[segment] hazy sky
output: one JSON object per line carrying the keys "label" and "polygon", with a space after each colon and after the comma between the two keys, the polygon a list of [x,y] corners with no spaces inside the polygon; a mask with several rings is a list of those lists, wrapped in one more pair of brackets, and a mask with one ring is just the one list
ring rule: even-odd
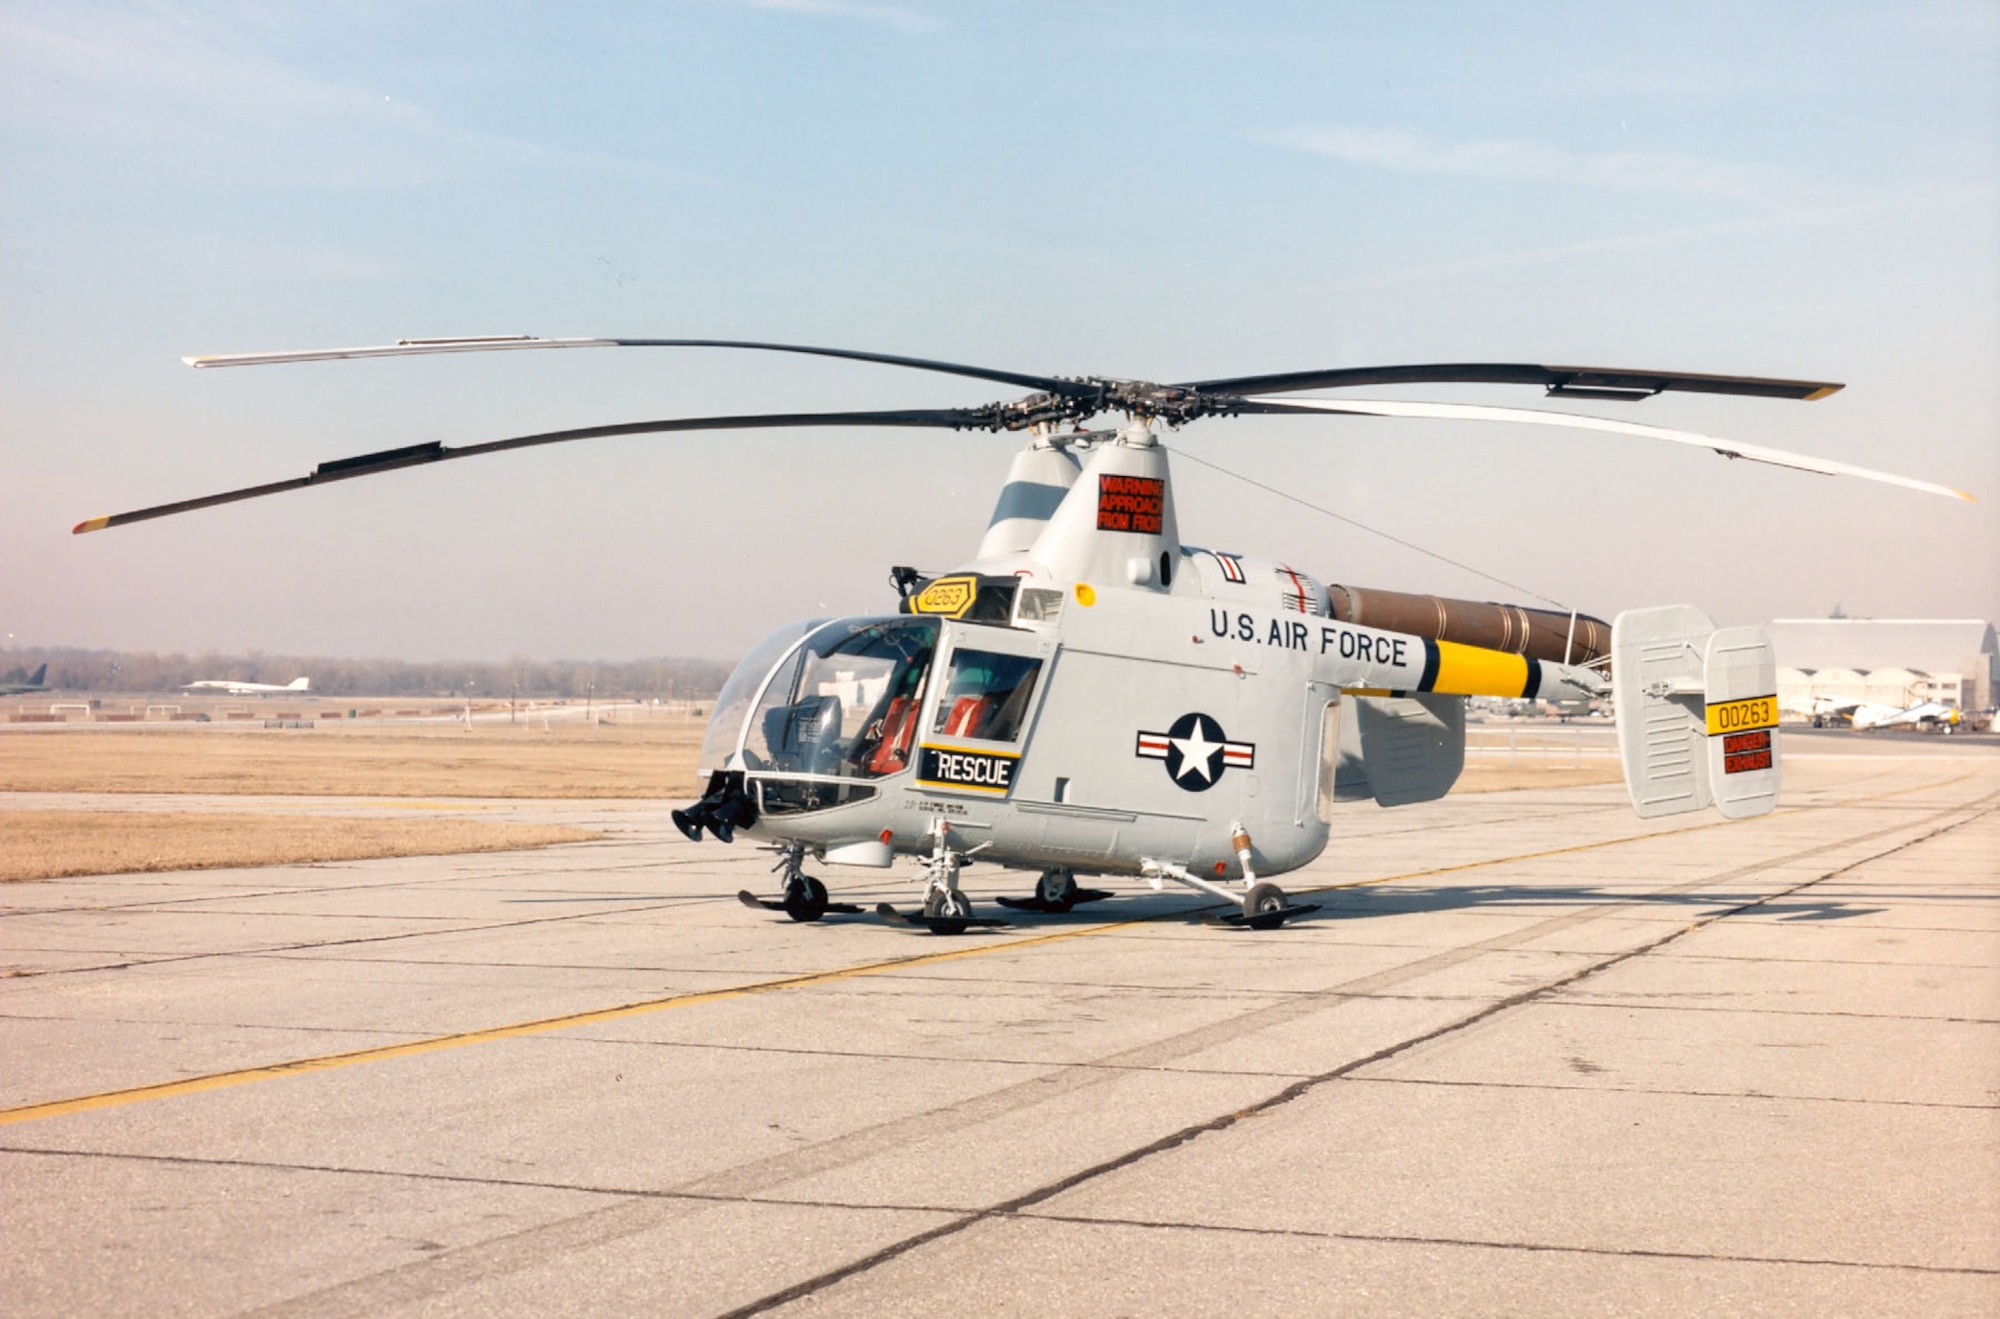
{"label": "hazy sky", "polygon": [[[2000,5],[1968,4],[975,5],[784,0],[644,4],[3,4],[0,35],[0,608],[11,644],[476,658],[732,656],[788,617],[890,608],[889,565],[942,569],[971,555],[1017,439],[945,432],[782,432],[605,440],[388,475],[80,538],[81,518],[304,473],[320,460],[429,440],[463,444],[548,428],[712,412],[987,403],[1013,390],[880,368],[706,352],[607,350],[188,371],[180,355],[484,333],[765,338],[928,355],[1030,371],[1165,379],[1398,361],[1562,362],[1837,379],[1849,388],[1821,403],[1669,397],[1593,410],[1902,471],[1974,491],[1978,506],[1643,443],[1518,427],[1336,418],[1208,420],[1169,443],[1587,611],[1688,600],[1727,622],[1827,613],[2000,618]],[[1282,557],[1326,580],[1507,599],[1517,594],[1183,461],[1175,472],[1181,527],[1191,542]],[[1463,387],[1400,395],[1544,407],[1535,390]]]}

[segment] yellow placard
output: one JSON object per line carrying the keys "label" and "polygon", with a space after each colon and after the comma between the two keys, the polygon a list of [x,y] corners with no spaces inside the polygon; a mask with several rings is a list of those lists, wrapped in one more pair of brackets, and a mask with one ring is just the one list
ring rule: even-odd
{"label": "yellow placard", "polygon": [[977,597],[978,580],[976,576],[963,575],[936,579],[929,584],[914,598],[911,612],[957,619],[970,610]]}
{"label": "yellow placard", "polygon": [[1710,704],[1706,706],[1706,732],[1711,736],[1777,727],[1779,723],[1778,701],[1774,695]]}

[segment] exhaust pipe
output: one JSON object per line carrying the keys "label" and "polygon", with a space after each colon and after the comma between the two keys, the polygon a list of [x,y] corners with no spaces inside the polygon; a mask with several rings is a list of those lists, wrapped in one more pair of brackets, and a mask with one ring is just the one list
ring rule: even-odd
{"label": "exhaust pipe", "polygon": [[1335,584],[1327,588],[1332,617],[1344,622],[1521,655],[1538,661],[1582,665],[1610,655],[1611,625],[1595,617],[1491,602],[1480,602]]}

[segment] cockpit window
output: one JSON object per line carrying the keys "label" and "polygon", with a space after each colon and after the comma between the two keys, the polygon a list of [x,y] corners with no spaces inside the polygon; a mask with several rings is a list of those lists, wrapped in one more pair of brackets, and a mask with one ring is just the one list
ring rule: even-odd
{"label": "cockpit window", "polygon": [[1038,658],[997,653],[960,647],[952,655],[950,678],[933,719],[933,733],[949,736],[982,740],[1013,741],[1019,737],[1028,712],[1041,665]]}
{"label": "cockpit window", "polygon": [[702,776],[726,767],[736,751],[746,718],[761,686],[774,665],[805,636],[821,626],[823,619],[791,623],[767,636],[738,663],[716,700],[701,752],[699,769]]}
{"label": "cockpit window", "polygon": [[882,620],[843,620],[822,627],[780,665],[750,718],[744,741],[744,764],[748,770],[845,778],[875,778],[901,771],[909,762],[923,687],[938,640],[938,623],[929,619],[901,618]]}

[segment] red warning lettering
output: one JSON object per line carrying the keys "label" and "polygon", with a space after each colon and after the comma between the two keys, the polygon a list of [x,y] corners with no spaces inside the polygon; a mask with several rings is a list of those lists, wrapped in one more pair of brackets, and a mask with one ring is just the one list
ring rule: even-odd
{"label": "red warning lettering", "polygon": [[1768,750],[1771,745],[1771,737],[1768,729],[1754,732],[1729,735],[1724,737],[1724,750],[1726,755],[1734,755],[1761,750]]}
{"label": "red warning lettering", "polygon": [[1165,483],[1163,479],[1134,476],[1100,474],[1097,529],[1159,535],[1163,530]]}

